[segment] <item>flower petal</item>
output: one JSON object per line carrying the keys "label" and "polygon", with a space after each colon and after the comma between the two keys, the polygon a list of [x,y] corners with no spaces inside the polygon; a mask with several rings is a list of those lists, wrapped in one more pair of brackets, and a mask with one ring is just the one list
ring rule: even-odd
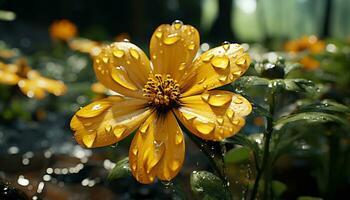
{"label": "flower petal", "polygon": [[160,179],[169,181],[177,175],[184,161],[185,148],[184,137],[173,113],[169,112],[163,116],[159,116],[155,111],[144,123],[136,134],[130,147],[129,154],[129,161],[133,176],[140,182],[146,184],[152,183],[157,176]]}
{"label": "flower petal", "polygon": [[75,139],[80,145],[88,148],[105,146],[113,144],[121,140],[127,136],[139,126],[150,114],[151,110],[145,107],[146,101],[141,99],[129,98],[118,96],[112,96],[96,101],[84,107],[75,113],[70,123],[71,129],[75,131]]}
{"label": "flower petal", "polygon": [[38,86],[36,80],[23,79],[19,81],[18,84],[19,87],[22,92],[23,93],[30,98],[41,99],[43,99],[46,95],[46,93],[44,89]]}
{"label": "flower petal", "polygon": [[245,124],[245,120],[243,117],[249,114],[252,109],[251,105],[245,98],[240,95],[229,92],[228,91],[212,90],[199,95],[181,98],[182,106],[178,109],[174,110],[178,119],[184,124],[186,128],[199,137],[208,140],[218,141],[236,134]]}
{"label": "flower petal", "polygon": [[149,60],[143,51],[135,45],[128,42],[117,42],[110,45],[104,46],[101,50],[100,54],[94,58],[94,69],[98,80],[108,88],[120,94],[131,97],[143,98],[142,94],[142,90],[146,82],[149,75],[151,69]]}
{"label": "flower petal", "polygon": [[198,50],[199,46],[199,34],[197,30],[193,27],[189,25],[182,25],[182,22],[176,20],[172,25],[166,24],[159,26],[156,30],[152,36],[150,44],[150,50],[151,60],[154,68],[154,72],[160,74],[170,74],[173,78],[177,79],[183,75],[186,68],[190,66]]}
{"label": "flower petal", "polygon": [[17,84],[20,79],[17,75],[11,72],[3,70],[0,69],[0,84],[13,85]]}
{"label": "flower petal", "polygon": [[184,97],[188,96],[202,93],[203,91],[213,89],[224,85],[232,82],[241,76],[248,68],[250,64],[251,60],[249,56],[239,44],[224,44],[224,45],[217,47],[206,52],[196,59],[191,67],[189,67],[185,77],[184,75],[181,80],[178,81],[181,87],[182,95]]}

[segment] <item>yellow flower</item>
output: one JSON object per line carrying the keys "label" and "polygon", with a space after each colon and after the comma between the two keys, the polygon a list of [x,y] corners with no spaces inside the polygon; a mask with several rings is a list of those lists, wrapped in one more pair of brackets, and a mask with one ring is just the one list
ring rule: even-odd
{"label": "yellow flower", "polygon": [[[317,38],[317,37],[313,35],[311,36],[305,36],[301,38],[294,40],[288,41],[285,45],[285,50],[291,53],[296,53],[306,51],[312,54],[318,54],[325,50],[325,43]],[[314,70],[320,67],[320,62],[313,58],[309,55],[305,55],[301,60],[298,61],[304,66],[304,69],[310,70]]]}
{"label": "yellow flower", "polygon": [[77,32],[77,28],[75,24],[68,20],[64,19],[62,20],[55,21],[50,25],[49,30],[49,32],[52,39],[57,40],[67,41],[71,39],[76,36]]}
{"label": "yellow flower", "polygon": [[70,126],[75,132],[75,139],[81,145],[88,148],[104,146],[114,144],[131,134],[134,130],[138,129],[132,141],[129,152],[129,162],[133,176],[140,182],[146,184],[151,183],[157,178],[161,180],[170,180],[176,176],[184,162],[185,149],[184,136],[178,122],[182,123],[187,129],[197,136],[206,140],[218,141],[236,134],[245,124],[244,116],[248,115],[251,111],[251,104],[242,96],[228,91],[214,90],[239,78],[247,69],[251,61],[249,56],[240,45],[227,43],[204,53],[193,61],[199,46],[199,32],[193,27],[177,21],[170,25],[162,25],[158,27],[152,36],[150,44],[151,62],[140,48],[128,42],[117,42],[103,48],[100,54],[94,58],[94,69],[98,80],[108,88],[120,94],[96,101],[82,108],[73,116]]}
{"label": "yellow flower", "polygon": [[84,38],[75,38],[69,41],[68,42],[69,47],[73,50],[78,51],[83,53],[87,53],[91,55],[92,57],[97,55],[100,53],[101,49],[103,46],[103,44],[99,42]]}
{"label": "yellow flower", "polygon": [[46,78],[46,77],[41,76],[41,74],[35,70],[31,69],[28,65],[25,59],[19,59],[16,64],[10,64],[0,63],[0,84],[13,85],[17,85],[24,94],[31,98],[42,99],[46,96],[46,92],[52,93],[57,96],[63,95],[66,91],[66,87],[63,82]]}

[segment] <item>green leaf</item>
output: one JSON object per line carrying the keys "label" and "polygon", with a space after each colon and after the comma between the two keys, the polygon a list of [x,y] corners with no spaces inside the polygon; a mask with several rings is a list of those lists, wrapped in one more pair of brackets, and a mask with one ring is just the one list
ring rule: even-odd
{"label": "green leaf", "polygon": [[272,183],[272,187],[274,194],[278,197],[282,195],[287,189],[287,186],[283,183],[279,181],[275,180],[273,180]]}
{"label": "green leaf", "polygon": [[324,100],[322,101],[317,103],[306,105],[299,107],[298,112],[320,112],[333,113],[346,114],[350,113],[350,108],[342,104],[336,102],[332,100]]}
{"label": "green leaf", "polygon": [[109,180],[113,180],[128,176],[132,175],[131,174],[131,170],[129,166],[129,158],[127,157],[117,162],[115,166],[109,173],[107,179]]}
{"label": "green leaf", "polygon": [[298,63],[294,63],[290,64],[287,64],[285,68],[284,67],[285,75],[288,75],[289,73],[298,69],[301,69],[302,67],[302,65]]}
{"label": "green leaf", "polygon": [[312,81],[304,79],[285,79],[284,82],[285,86],[285,90],[297,92],[315,93],[317,92],[318,88]]}
{"label": "green leaf", "polygon": [[322,198],[316,197],[305,196],[301,196],[296,199],[298,200],[324,200]]}
{"label": "green leaf", "polygon": [[276,130],[280,130],[284,125],[295,122],[300,121],[302,121],[306,123],[320,123],[333,122],[341,124],[348,126],[348,122],[344,119],[335,115],[326,113],[318,112],[305,112],[303,113],[299,113],[287,116],[281,118],[277,121],[275,122],[274,126]]}
{"label": "green leaf", "polygon": [[229,199],[230,195],[229,193],[224,186],[224,184],[222,180],[218,177],[211,173],[206,171],[200,171],[198,172],[194,171],[191,175],[190,180],[191,188],[194,193],[200,198],[198,199],[215,200],[222,200]]}
{"label": "green leaf", "polygon": [[273,118],[272,117],[269,111],[263,107],[257,104],[253,104],[252,107],[253,105],[253,112],[257,114],[257,115],[264,116],[269,118]]}
{"label": "green leaf", "polygon": [[249,148],[245,147],[237,147],[232,149],[225,154],[224,159],[225,163],[229,164],[230,163],[239,163],[248,160],[250,156],[250,152],[251,152]]}
{"label": "green leaf", "polygon": [[269,84],[269,80],[265,78],[263,78],[256,76],[243,76],[238,80],[233,83],[235,87],[236,86],[237,86],[241,87],[246,88],[254,86],[267,86]]}

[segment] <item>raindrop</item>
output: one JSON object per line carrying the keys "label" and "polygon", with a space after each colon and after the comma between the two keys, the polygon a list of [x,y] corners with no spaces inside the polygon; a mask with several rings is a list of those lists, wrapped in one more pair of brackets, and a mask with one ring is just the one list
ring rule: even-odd
{"label": "raindrop", "polygon": [[124,51],[122,50],[117,50],[119,49],[113,51],[113,55],[118,58],[120,58],[124,56]]}
{"label": "raindrop", "polygon": [[223,57],[217,56],[215,57],[211,60],[211,62],[212,66],[220,69],[226,69],[229,65],[229,60],[227,56],[221,56]]}
{"label": "raindrop", "polygon": [[171,45],[176,43],[180,38],[177,34],[172,34],[170,35],[169,35],[163,39],[163,43],[167,45]]}
{"label": "raindrop", "polygon": [[131,55],[134,59],[138,60],[140,56],[139,53],[134,49],[132,47],[129,51]]}
{"label": "raindrop", "polygon": [[193,124],[196,129],[196,130],[205,135],[209,134],[210,133],[214,130],[215,126],[215,124],[210,122],[205,122],[207,123],[200,121],[197,117],[193,122]]}
{"label": "raindrop", "polygon": [[82,138],[82,140],[85,146],[89,148],[92,147],[93,144],[96,138],[96,132],[94,132],[94,133],[86,135],[85,134]]}
{"label": "raindrop", "polygon": [[226,41],[225,40],[222,44],[223,47],[225,51],[229,50],[230,46],[230,42]]}
{"label": "raindrop", "polygon": [[215,56],[213,54],[207,53],[208,54],[203,54],[201,57],[202,61],[204,62],[208,62]]}
{"label": "raindrop", "polygon": [[126,127],[115,127],[113,131],[113,134],[118,138],[120,138],[125,131],[126,131]]}
{"label": "raindrop", "polygon": [[183,22],[179,20],[175,20],[172,24],[175,28],[177,30],[181,28],[183,24]]}
{"label": "raindrop", "polygon": [[231,102],[232,98],[233,97],[229,94],[223,94],[225,93],[221,94],[211,95],[208,101],[209,104],[213,106],[222,106],[230,102]]}
{"label": "raindrop", "polygon": [[164,34],[160,31],[159,31],[155,33],[155,35],[159,40],[162,36]]}

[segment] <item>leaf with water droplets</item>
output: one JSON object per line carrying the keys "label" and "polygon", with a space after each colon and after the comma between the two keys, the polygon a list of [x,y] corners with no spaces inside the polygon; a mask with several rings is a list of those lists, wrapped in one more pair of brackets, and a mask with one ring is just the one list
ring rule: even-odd
{"label": "leaf with water droplets", "polygon": [[111,171],[109,172],[108,177],[107,177],[109,181],[115,180],[121,178],[132,175],[131,174],[131,170],[129,166],[129,158],[127,157],[123,159],[119,161],[118,161]]}
{"label": "leaf with water droplets", "polygon": [[196,194],[199,199],[204,199],[219,200],[230,199],[230,194],[226,189],[223,182],[220,178],[213,174],[209,172],[205,171],[201,171],[197,172],[195,171],[191,173],[190,182],[192,191]]}

